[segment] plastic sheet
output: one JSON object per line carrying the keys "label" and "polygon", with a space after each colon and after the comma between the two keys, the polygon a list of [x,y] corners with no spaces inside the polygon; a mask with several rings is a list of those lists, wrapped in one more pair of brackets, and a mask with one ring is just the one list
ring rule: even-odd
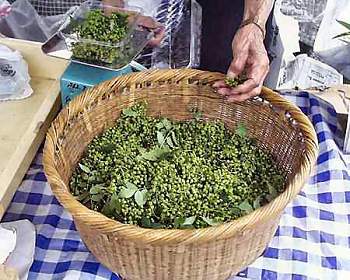
{"label": "plastic sheet", "polygon": [[314,43],[317,33],[323,17],[325,8],[326,8],[327,0],[281,0],[281,11],[284,15],[291,16],[298,21],[299,29],[299,33],[300,41],[311,47],[315,44]]}
{"label": "plastic sheet", "polygon": [[64,19],[64,15],[51,16],[45,17],[40,16],[28,0],[17,0],[12,4],[10,13],[6,16],[0,19],[0,33],[8,37],[32,41],[44,42],[54,34],[58,29]]}
{"label": "plastic sheet", "polygon": [[152,49],[151,48],[145,49],[136,61],[148,68],[185,68],[183,67],[195,68],[199,66],[200,60],[200,47],[201,33],[202,17],[200,5],[194,0],[163,0],[158,7],[156,15],[156,20],[163,24],[165,28],[165,36],[160,46]]}
{"label": "plastic sheet", "polygon": [[315,41],[314,50],[322,61],[333,67],[343,74],[346,78],[350,80],[350,40],[348,35],[348,41],[337,38],[334,37],[344,32],[348,32],[348,30],[336,20],[339,20],[350,23],[350,4],[349,0],[328,0],[327,6],[325,11],[325,15],[321,24]]}

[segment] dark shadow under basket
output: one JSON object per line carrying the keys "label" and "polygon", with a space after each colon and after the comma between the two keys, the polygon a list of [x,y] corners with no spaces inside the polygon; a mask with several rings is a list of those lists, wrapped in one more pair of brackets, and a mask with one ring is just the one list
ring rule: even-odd
{"label": "dark shadow under basket", "polygon": [[[220,96],[213,91],[212,83],[225,77],[221,74],[185,69],[183,70],[157,70],[126,75],[107,82],[88,90],[69,104],[59,115],[52,125],[47,135],[43,161],[46,175],[54,193],[64,208],[72,214],[77,228],[86,245],[101,263],[126,279],[139,280],[161,280],[170,279],[207,280],[225,279],[238,272],[251,263],[263,252],[276,230],[281,215],[287,204],[297,195],[309,176],[316,159],[318,150],[316,134],[309,120],[298,108],[275,93],[264,87],[262,97],[241,103],[228,103]],[[180,230],[146,229],[120,223],[87,208],[74,199],[68,188],[71,175],[89,142],[97,135],[113,125],[123,109],[142,100],[146,100],[148,104],[148,114],[155,116],[165,116],[175,120],[184,120],[192,117],[189,109],[198,108],[206,119],[221,119],[228,127],[233,128],[239,123],[244,123],[248,129],[249,136],[256,138],[258,145],[271,152],[279,166],[288,173],[288,180],[285,192],[268,204],[237,220],[217,226],[194,230]]]}

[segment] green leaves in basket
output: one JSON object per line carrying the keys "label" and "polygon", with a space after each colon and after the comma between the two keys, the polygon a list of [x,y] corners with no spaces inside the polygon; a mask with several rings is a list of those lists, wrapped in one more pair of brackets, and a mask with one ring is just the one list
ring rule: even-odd
{"label": "green leaves in basket", "polygon": [[250,204],[246,199],[245,201],[243,201],[240,205],[239,203],[238,208],[247,214],[248,214],[254,211],[253,207]]}
{"label": "green leaves in basket", "polygon": [[161,229],[165,228],[165,226],[164,225],[160,223],[156,223],[152,222],[149,218],[145,217],[144,216],[141,220],[141,226],[142,226],[146,228]]}
{"label": "green leaves in basket", "polygon": [[121,213],[122,208],[120,200],[120,198],[115,194],[111,196],[110,200],[106,203],[101,212],[105,215],[111,217],[115,216],[116,212],[117,214]]}
{"label": "green leaves in basket", "polygon": [[278,196],[278,192],[275,187],[270,184],[268,184],[269,193],[266,197],[269,203],[271,201]]}
{"label": "green leaves in basket", "polygon": [[185,218],[181,217],[174,220],[174,227],[180,229],[189,229],[193,228],[193,225],[196,219],[196,216],[190,216],[192,217]]}
{"label": "green leaves in basket", "polygon": [[166,139],[163,133],[164,132],[158,131],[157,132],[157,140],[159,145],[162,146],[163,146],[166,141]]}
{"label": "green leaves in basket", "polygon": [[203,117],[203,112],[198,109],[200,108],[194,107],[190,109],[191,114],[192,112],[193,119],[197,120],[195,121],[200,121]]}
{"label": "green leaves in basket", "polygon": [[138,190],[137,186],[129,182],[127,182],[125,187],[122,188],[119,194],[119,197],[124,198],[131,198]]}
{"label": "green leaves in basket", "polygon": [[260,201],[261,203],[261,197],[259,196],[254,200],[253,205],[254,210],[255,210],[261,207]]}
{"label": "green leaves in basket", "polygon": [[193,116],[195,120],[199,120],[202,119],[203,115],[203,112],[199,111],[197,111],[193,113]]}
{"label": "green leaves in basket", "polygon": [[239,86],[237,85],[243,84],[246,80],[247,82],[247,79],[246,74],[243,74],[239,76],[234,78],[226,77],[224,81],[225,81],[225,84],[229,87],[233,88]]}
{"label": "green leaves in basket", "polygon": [[104,192],[106,189],[103,184],[99,184],[91,187],[90,192],[89,192],[91,196],[91,200],[94,202],[100,202],[102,199],[104,195]]}
{"label": "green leaves in basket", "polygon": [[91,173],[91,170],[86,166],[80,163],[78,164],[81,170],[86,173]]}
{"label": "green leaves in basket", "polygon": [[79,165],[71,178],[70,190],[79,200],[92,210],[99,211],[120,222],[152,228],[184,229],[203,228],[237,219],[266,203],[284,190],[286,175],[274,162],[274,158],[263,150],[250,138],[244,125],[237,123],[236,132],[226,128],[224,122],[194,120],[178,122],[163,118],[157,118],[147,115],[147,105],[140,103],[129,108],[117,119],[115,124],[100,135],[96,136],[88,146]]}
{"label": "green leaves in basket", "polygon": [[168,119],[164,118],[162,119],[161,120],[161,121],[156,124],[156,128],[160,130],[164,128],[164,129],[168,131],[171,130],[172,126],[171,122]]}
{"label": "green leaves in basket", "polygon": [[132,107],[130,107],[125,109],[122,112],[124,116],[131,117],[136,117],[140,114],[135,110],[134,111]]}
{"label": "green leaves in basket", "polygon": [[143,190],[141,191],[136,191],[134,197],[136,203],[141,207],[143,207],[147,201],[148,197],[147,196],[148,192],[147,190]]}
{"label": "green leaves in basket", "polygon": [[137,157],[140,159],[142,159],[150,161],[156,161],[163,158],[167,156],[171,151],[168,147],[156,147],[148,151],[146,151],[142,153]]}
{"label": "green leaves in basket", "polygon": [[90,195],[89,191],[84,191],[86,192],[83,192],[79,195],[75,197],[77,200],[83,204],[87,203],[90,199]]}
{"label": "green leaves in basket", "polygon": [[207,224],[211,226],[215,226],[220,224],[220,222],[219,222],[214,219],[213,219],[206,217],[202,217],[203,221],[207,223]]}
{"label": "green leaves in basket", "polygon": [[241,137],[244,138],[247,136],[247,129],[245,125],[241,123],[240,122],[237,126],[236,130],[235,131],[236,134]]}
{"label": "green leaves in basket", "polygon": [[158,128],[157,135],[157,141],[160,147],[162,147],[166,145],[170,148],[173,148],[177,145],[177,141],[176,136],[171,123],[168,119],[163,119],[158,123],[156,124],[157,130]]}

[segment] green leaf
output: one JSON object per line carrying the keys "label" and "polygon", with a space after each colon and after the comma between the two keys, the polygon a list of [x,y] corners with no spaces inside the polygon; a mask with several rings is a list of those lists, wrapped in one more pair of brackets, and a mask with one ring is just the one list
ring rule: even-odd
{"label": "green leaf", "polygon": [[165,142],[165,138],[163,133],[159,131],[157,131],[157,140],[160,146],[163,146]]}
{"label": "green leaf", "polygon": [[147,201],[147,190],[144,190],[140,191],[136,191],[134,197],[136,203],[141,207],[143,207]]}
{"label": "green leaf", "polygon": [[240,216],[241,212],[241,210],[237,207],[232,207],[230,212],[231,212],[232,215],[235,215]]}
{"label": "green leaf", "polygon": [[175,133],[173,130],[171,133],[171,138],[173,143],[177,146],[178,144]]}
{"label": "green leaf", "polygon": [[239,209],[247,213],[248,214],[254,211],[253,207],[251,206],[247,200],[244,201],[239,205],[238,206]]}
{"label": "green leaf", "polygon": [[344,26],[346,28],[350,30],[350,23],[345,22],[340,20],[337,20],[337,22]]}
{"label": "green leaf", "polygon": [[235,132],[237,135],[243,138],[247,136],[247,129],[244,124],[240,123],[241,124],[238,124],[236,129]]}
{"label": "green leaf", "polygon": [[269,202],[270,202],[275,198],[278,196],[278,192],[277,191],[272,185],[268,185],[269,193],[266,197],[266,198],[268,201]]}
{"label": "green leaf", "polygon": [[170,137],[167,137],[166,141],[168,146],[171,148],[174,148],[174,145]]}
{"label": "green leaf", "polygon": [[196,217],[197,216],[193,216],[186,218],[182,224],[182,226],[191,225],[193,225],[194,221],[195,223]]}
{"label": "green leaf", "polygon": [[272,185],[268,185],[269,192],[272,197],[274,198],[278,196],[278,192],[277,191]]}
{"label": "green leaf", "polygon": [[106,144],[101,147],[101,151],[106,153],[110,153],[111,152],[116,148],[115,144],[111,143],[107,143],[109,144]]}
{"label": "green leaf", "polygon": [[350,36],[350,32],[347,32],[343,33],[333,37],[333,39],[340,38],[348,36]]}
{"label": "green leaf", "polygon": [[91,195],[95,195],[100,193],[101,192],[101,188],[99,186],[95,185],[96,186],[92,186],[89,192]]}
{"label": "green leaf", "polygon": [[207,223],[208,225],[213,226],[214,226],[221,224],[213,219],[206,217],[202,217],[203,221]]}
{"label": "green leaf", "polygon": [[121,211],[121,204],[119,199],[117,195],[115,194],[113,195],[112,195],[109,201],[109,202],[106,203],[101,212],[105,215],[108,216],[115,216],[115,213],[118,213],[118,215]]}
{"label": "green leaf", "polygon": [[174,223],[175,228],[178,228],[182,226],[185,221],[185,218],[181,217],[177,217],[179,218],[175,218]]}
{"label": "green leaf", "polygon": [[156,229],[162,229],[166,227],[163,225],[164,224],[159,223],[151,223],[150,226],[151,228]]}
{"label": "green leaf", "polygon": [[199,111],[195,111],[193,114],[194,119],[199,120],[203,117],[203,112]]}
{"label": "green leaf", "polygon": [[172,128],[172,124],[171,123],[168,119],[164,118],[162,121],[163,127],[168,131]]}
{"label": "green leaf", "polygon": [[91,173],[91,171],[88,167],[84,165],[79,163],[80,164],[78,164],[81,170],[86,173]]}
{"label": "green leaf", "polygon": [[256,198],[253,203],[253,207],[255,210],[261,207],[260,202],[261,199],[260,196]]}
{"label": "green leaf", "polygon": [[91,200],[95,202],[100,202],[103,197],[103,195],[99,193],[100,194],[96,194],[91,196]]}
{"label": "green leaf", "polygon": [[141,225],[146,228],[151,228],[151,221],[150,219],[146,217],[142,217],[141,221]]}
{"label": "green leaf", "polygon": [[143,217],[141,220],[141,225],[146,228],[151,228],[158,229],[165,228],[165,226],[159,223],[152,223],[150,219],[146,217]]}
{"label": "green leaf", "polygon": [[134,185],[134,184],[127,182],[126,185],[126,187],[121,189],[120,194],[119,192],[119,197],[124,198],[131,198],[138,190],[137,186]]}
{"label": "green leaf", "polygon": [[110,202],[110,204],[117,213],[120,213],[122,209],[122,208],[119,198],[115,193],[114,195],[112,195]]}
{"label": "green leaf", "polygon": [[89,201],[90,197],[89,194],[91,194],[87,191],[86,191],[82,193],[76,198],[76,199],[82,203],[83,204],[84,204]]}
{"label": "green leaf", "polygon": [[156,124],[156,128],[160,130],[160,129],[164,128],[163,122],[160,122]]}
{"label": "green leaf", "polygon": [[88,178],[88,182],[90,183],[94,183],[96,180],[96,176],[92,175]]}
{"label": "green leaf", "polygon": [[156,161],[161,158],[165,156],[171,152],[171,151],[168,147],[164,147],[160,148],[161,147],[157,147],[147,152],[145,152],[141,154],[141,158],[145,159],[146,160],[152,161]]}
{"label": "green leaf", "polygon": [[127,108],[123,110],[123,115],[129,117],[134,117],[138,116],[138,112],[136,112],[131,108]]}
{"label": "green leaf", "polygon": [[114,212],[110,204],[108,203],[104,205],[101,211],[101,213],[105,215],[106,216],[110,217],[113,216],[114,213],[112,212]]}

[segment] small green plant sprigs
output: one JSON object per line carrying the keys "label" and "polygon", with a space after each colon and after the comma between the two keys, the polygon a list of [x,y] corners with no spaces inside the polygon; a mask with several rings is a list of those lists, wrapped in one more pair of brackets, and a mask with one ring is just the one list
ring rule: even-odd
{"label": "small green plant sprigs", "polygon": [[[349,23],[342,21],[338,20],[336,21],[347,29],[347,31],[338,35],[333,38],[333,39],[338,38],[343,38],[346,43],[350,44],[350,23]],[[348,40],[345,40],[346,39]]]}
{"label": "small green plant sprigs", "polygon": [[232,78],[226,77],[225,81],[226,85],[232,88],[237,87],[239,85],[244,83],[247,79],[245,75],[241,76],[239,76],[235,78]]}
{"label": "small green plant sprigs", "polygon": [[[94,62],[98,64],[102,62],[110,64],[116,60],[121,58],[120,48],[115,47],[114,45],[120,42],[127,36],[128,30],[128,15],[124,13],[114,12],[110,15],[105,15],[102,10],[90,10],[82,23],[74,23],[75,25],[73,32],[77,33],[78,37],[83,40],[73,43],[72,54],[73,52],[73,57],[87,62]],[[101,42],[101,44],[95,43],[97,42]]]}
{"label": "small green plant sprigs", "polygon": [[173,229],[202,228],[230,221],[240,217],[269,202],[282,192],[286,176],[274,163],[270,155],[258,148],[254,141],[247,136],[248,132],[244,124],[239,124],[233,132],[225,128],[224,123],[217,121],[205,122],[199,112],[194,110],[195,118],[186,122],[175,122],[165,118],[154,118],[146,115],[146,105],[142,103],[124,110],[116,125],[97,137],[91,142],[73,175],[70,183],[71,191],[83,204],[121,222],[151,228],[166,228]]}

